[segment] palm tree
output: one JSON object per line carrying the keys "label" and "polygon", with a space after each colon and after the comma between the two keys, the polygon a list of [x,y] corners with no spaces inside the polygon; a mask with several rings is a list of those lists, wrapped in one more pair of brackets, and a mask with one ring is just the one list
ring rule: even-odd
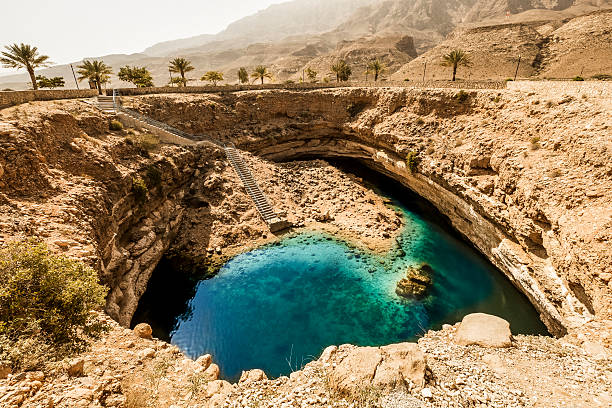
{"label": "palm tree", "polygon": [[386,66],[380,60],[376,59],[376,60],[370,63],[367,68],[369,73],[369,71],[373,71],[374,73],[374,81],[376,82],[378,79],[379,75],[380,75],[386,70]]}
{"label": "palm tree", "polygon": [[107,65],[102,61],[92,60],[94,61],[89,61],[85,60],[82,65],[77,66],[78,70],[79,77],[79,81],[86,79],[89,81],[90,85],[94,85],[98,90],[99,94],[102,95],[102,84],[109,82],[112,71],[111,67]]}
{"label": "palm tree", "polygon": [[469,55],[463,51],[459,49],[455,49],[450,52],[442,56],[442,66],[452,66],[453,70],[452,81],[455,81],[456,77],[457,68],[461,65],[466,67],[470,67],[471,61]]}
{"label": "palm tree", "polygon": [[181,84],[185,87],[188,81],[185,76],[186,73],[194,70],[195,68],[191,65],[191,61],[184,58],[176,58],[170,61],[169,70],[172,73],[179,73],[181,78]]}
{"label": "palm tree", "polygon": [[204,81],[212,82],[214,86],[216,86],[218,81],[223,81],[224,77],[223,78],[223,73],[218,71],[207,71],[204,76],[202,76],[201,80]]}
{"label": "palm tree", "polygon": [[272,80],[272,74],[268,72],[267,67],[263,66],[264,65],[260,65],[256,67],[251,75],[254,79],[254,81],[258,79],[262,80],[261,81],[261,84],[264,84],[264,78],[268,78],[268,79]]}
{"label": "palm tree", "polygon": [[248,83],[248,73],[246,69],[247,68],[241,67],[238,71],[238,75],[239,83],[243,84]]}
{"label": "palm tree", "polygon": [[22,43],[19,45],[16,43],[10,46],[5,46],[6,50],[1,53],[0,61],[5,68],[17,68],[15,69],[25,68],[29,74],[33,89],[37,91],[38,87],[34,71],[35,68],[47,66],[51,64],[47,55],[39,55],[37,47],[33,47]]}
{"label": "palm tree", "polygon": [[337,63],[331,66],[331,70],[336,74],[336,78],[337,82],[344,81],[348,81],[348,80],[352,73],[352,71],[350,67],[344,60],[339,60]]}

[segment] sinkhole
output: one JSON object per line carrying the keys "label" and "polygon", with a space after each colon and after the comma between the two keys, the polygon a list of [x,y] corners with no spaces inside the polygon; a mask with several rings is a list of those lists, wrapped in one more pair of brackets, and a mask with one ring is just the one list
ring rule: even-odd
{"label": "sinkhole", "polygon": [[[405,225],[397,241],[397,247],[384,254],[370,253],[332,236],[317,232],[301,231],[285,235],[279,241],[236,256],[228,261],[212,279],[200,280],[181,274],[170,261],[163,259],[154,272],[133,319],[133,323],[146,322],[151,324],[155,336],[175,344],[187,355],[193,358],[209,353],[221,368],[221,378],[236,382],[243,370],[261,368],[271,377],[286,375],[319,356],[324,347],[348,343],[363,346],[375,346],[415,340],[429,329],[437,329],[446,323],[453,324],[469,313],[482,312],[497,315],[509,321],[514,334],[548,334],[534,307],[503,275],[453,229],[445,218],[430,204],[395,181],[351,162],[341,161],[333,164],[363,178],[380,194],[389,198],[392,206],[402,213]],[[405,276],[407,267],[423,264],[431,265],[432,284],[425,297],[418,299],[402,298],[395,293],[396,282]]]}

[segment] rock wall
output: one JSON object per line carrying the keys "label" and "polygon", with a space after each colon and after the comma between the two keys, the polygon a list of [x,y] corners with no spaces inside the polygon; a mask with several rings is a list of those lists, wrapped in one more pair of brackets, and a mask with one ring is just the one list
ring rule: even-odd
{"label": "rock wall", "polygon": [[0,91],[0,109],[32,101],[59,100],[63,99],[90,98],[95,96],[98,94],[97,90],[85,89],[87,90],[48,90],[26,91]]}
{"label": "rock wall", "polygon": [[[607,158],[612,148],[608,133],[610,118],[601,113],[609,109],[610,99],[568,97],[564,95],[528,94],[506,91],[473,91],[463,98],[452,90],[380,89],[353,89],[321,90],[307,92],[271,91],[214,96],[152,96],[128,101],[143,112],[180,128],[230,141],[260,156],[274,160],[287,160],[306,157],[350,157],[362,160],[378,171],[388,174],[430,201],[534,303],[551,332],[560,335],[597,317],[610,318],[611,291],[609,274],[611,225],[607,219],[612,213],[609,197],[612,191],[612,165]],[[410,151],[416,153],[420,162],[413,173],[407,168],[405,158]]]}

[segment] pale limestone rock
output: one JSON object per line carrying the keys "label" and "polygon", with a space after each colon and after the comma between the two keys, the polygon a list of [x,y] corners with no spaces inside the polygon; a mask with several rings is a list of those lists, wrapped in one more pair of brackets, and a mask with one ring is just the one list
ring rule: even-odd
{"label": "pale limestone rock", "polygon": [[151,348],[146,348],[142,350],[137,354],[142,358],[154,358],[156,353],[155,349]]}
{"label": "pale limestone rock", "polygon": [[473,313],[464,317],[455,336],[455,342],[460,345],[470,345],[474,344],[486,347],[510,347],[512,344],[512,337],[509,323],[505,320],[496,316],[480,313]]}
{"label": "pale limestone rock", "polygon": [[136,336],[145,339],[152,339],[152,329],[150,325],[146,323],[139,323],[134,327],[133,331]]}
{"label": "pale limestone rock", "polygon": [[212,357],[210,354],[206,354],[197,358],[196,363],[198,364],[205,370],[211,365],[212,361]]}
{"label": "pale limestone rock", "polygon": [[370,384],[378,366],[382,360],[382,354],[379,348],[375,347],[360,347],[351,350],[345,358],[332,369],[329,378],[333,388],[337,391],[343,393],[350,393],[366,387]]}
{"label": "pale limestone rock", "polygon": [[224,380],[215,380],[211,381],[207,384],[206,393],[206,398],[210,398],[218,394],[225,395],[229,395],[233,390],[233,386],[228,382]]}
{"label": "pale limestone rock", "polygon": [[391,390],[408,386],[408,381],[420,387],[424,387],[424,381],[426,366],[425,356],[416,343],[410,343],[406,342],[385,346],[380,348],[383,354],[383,360],[377,369],[372,384],[377,387]]}
{"label": "pale limestone rock", "polygon": [[260,369],[252,369],[254,370],[244,371],[242,373],[239,382],[242,383],[248,384],[249,383],[260,381],[267,379],[267,377],[265,373]]}
{"label": "pale limestone rock", "polygon": [[328,346],[322,353],[319,359],[320,362],[326,363],[330,362],[330,361],[337,350],[337,346],[331,345],[333,346]]}
{"label": "pale limestone rock", "polygon": [[203,376],[210,381],[217,380],[219,376],[220,372],[220,370],[217,364],[210,364],[210,366],[204,371]]}
{"label": "pale limestone rock", "polygon": [[76,358],[69,361],[67,367],[67,371],[70,376],[75,377],[79,377],[83,375],[84,364],[84,360],[81,358]]}

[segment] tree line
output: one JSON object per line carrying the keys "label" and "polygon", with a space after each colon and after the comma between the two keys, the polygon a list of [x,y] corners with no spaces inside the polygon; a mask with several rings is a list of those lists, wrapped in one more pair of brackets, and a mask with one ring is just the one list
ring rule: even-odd
{"label": "tree line", "polygon": [[[22,43],[6,46],[0,57],[0,62],[4,67],[20,69],[24,68],[29,74],[33,89],[63,87],[65,83],[64,78],[60,77],[49,78],[35,75],[35,69],[51,65],[49,56],[39,54],[37,47]],[[102,85],[108,83],[113,72],[110,66],[99,60],[85,60],[82,64],[77,66],[78,81],[86,80],[91,89],[96,89],[102,95]],[[131,83],[138,87],[154,87],[152,75],[146,67],[131,66],[127,65],[120,68],[117,75],[120,80]],[[168,85],[185,87],[190,79],[186,75],[195,69],[191,62],[185,58],[180,57],[170,60],[168,66],[170,77]],[[456,49],[442,56],[441,65],[452,67],[452,81],[456,80],[456,73],[459,66],[470,66],[470,56],[462,50]],[[245,67],[239,68],[237,75],[239,84],[245,84],[249,82],[249,77],[255,82],[260,81],[263,85],[265,79],[273,80],[273,76],[265,65],[259,65],[249,74]],[[336,76],[336,82],[347,82],[354,72],[345,60],[341,59],[330,66],[331,73]],[[370,75],[376,82],[387,69],[384,63],[377,59],[367,64],[365,75],[367,80]],[[219,71],[208,71],[199,79],[216,85],[224,80],[224,74]],[[304,71],[311,83],[317,82],[317,72],[309,67]],[[305,81],[304,76],[301,80]]]}

